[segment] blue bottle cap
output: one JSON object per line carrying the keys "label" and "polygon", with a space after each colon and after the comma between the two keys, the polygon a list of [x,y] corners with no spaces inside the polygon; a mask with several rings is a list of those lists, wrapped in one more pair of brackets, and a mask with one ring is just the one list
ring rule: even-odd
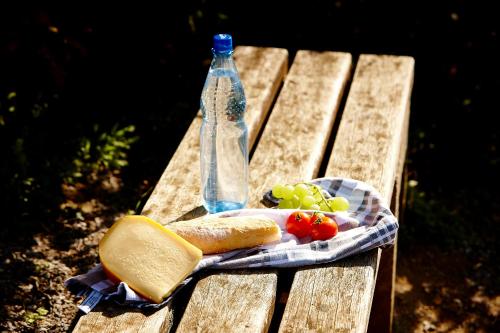
{"label": "blue bottle cap", "polygon": [[222,53],[226,53],[232,51],[232,36],[228,34],[215,34],[213,38],[213,48],[215,52]]}

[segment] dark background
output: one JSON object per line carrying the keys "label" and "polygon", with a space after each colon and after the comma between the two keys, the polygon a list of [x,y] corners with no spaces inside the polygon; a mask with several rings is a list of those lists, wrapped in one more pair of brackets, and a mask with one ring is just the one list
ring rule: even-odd
{"label": "dark background", "polygon": [[[496,236],[499,230],[498,151],[499,142],[496,113],[500,112],[499,27],[500,18],[493,1],[310,1],[304,2],[270,1],[185,1],[160,7],[145,4],[123,5],[105,8],[100,5],[45,6],[9,8],[0,12],[0,206],[4,216],[0,240],[51,229],[54,222],[73,218],[79,209],[60,208],[65,201],[96,197],[116,211],[126,211],[142,204],[161,174],[198,109],[201,90],[211,58],[211,38],[214,33],[227,32],[233,34],[234,44],[281,47],[289,50],[291,61],[298,49],[346,51],[356,57],[362,53],[409,55],[416,59],[407,166],[409,185],[405,225],[401,232],[403,254],[413,253],[415,247],[426,245],[438,246],[437,251],[463,251],[467,255],[480,253],[494,267]],[[490,274],[484,278],[494,283],[496,276]],[[112,191],[105,184],[116,184]]]}
{"label": "dark background", "polygon": [[[481,191],[498,180],[498,136],[494,119],[499,106],[496,96],[499,86],[498,14],[491,3],[456,1],[447,2],[321,1],[309,1],[305,4],[281,2],[188,1],[181,7],[119,8],[105,9],[94,6],[19,8],[1,13],[0,80],[1,114],[6,124],[0,127],[1,147],[5,157],[2,162],[2,187],[7,185],[15,172],[21,182],[30,176],[40,187],[53,169],[69,169],[60,159],[62,154],[70,165],[80,136],[90,136],[96,123],[106,132],[114,125],[135,125],[139,141],[131,148],[129,173],[138,173],[154,182],[172,154],[198,106],[199,96],[210,58],[211,36],[220,31],[233,33],[235,44],[282,47],[289,49],[291,59],[297,49],[349,51],[355,56],[364,53],[402,54],[416,57],[415,84],[412,105],[410,152],[411,169],[423,190],[442,195],[468,188]],[[16,112],[9,113],[7,95],[16,91]],[[18,146],[22,138],[26,159],[20,162],[14,152]],[[41,104],[41,113],[36,119],[28,113]],[[51,185],[58,188],[57,176]],[[20,166],[27,169],[19,173]]]}

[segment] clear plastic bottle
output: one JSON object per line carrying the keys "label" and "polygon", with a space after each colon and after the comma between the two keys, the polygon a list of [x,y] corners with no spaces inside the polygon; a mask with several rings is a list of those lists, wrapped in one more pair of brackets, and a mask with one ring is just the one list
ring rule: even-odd
{"label": "clear plastic bottle", "polygon": [[201,96],[201,108],[203,119],[200,134],[201,155],[200,153],[201,171],[202,202],[207,211],[211,213],[242,208],[246,205],[248,198],[248,133],[244,118],[246,101],[242,85],[232,57],[232,36],[225,34],[214,35],[213,58]]}

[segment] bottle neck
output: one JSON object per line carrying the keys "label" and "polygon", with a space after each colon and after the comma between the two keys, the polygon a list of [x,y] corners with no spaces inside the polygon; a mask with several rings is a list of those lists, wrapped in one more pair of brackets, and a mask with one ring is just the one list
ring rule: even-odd
{"label": "bottle neck", "polygon": [[216,51],[216,50],[212,48],[212,52],[214,57],[231,57],[234,51],[233,50],[223,51]]}
{"label": "bottle neck", "polygon": [[219,69],[235,69],[235,67],[234,62],[232,57],[233,51],[221,52],[217,52],[214,50],[212,50],[213,55],[213,59],[211,64],[211,68],[214,69],[218,68]]}

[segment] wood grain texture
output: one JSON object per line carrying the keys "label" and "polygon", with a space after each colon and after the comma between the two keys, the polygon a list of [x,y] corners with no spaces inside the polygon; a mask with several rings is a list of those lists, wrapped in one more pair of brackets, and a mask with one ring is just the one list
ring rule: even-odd
{"label": "wood grain texture", "polygon": [[172,319],[172,313],[165,308],[159,310],[149,315],[145,314],[138,310],[132,310],[124,311],[109,305],[106,306],[100,305],[91,312],[80,319],[74,329],[74,332],[97,332],[101,333],[122,332],[164,332],[165,328],[170,327]]}
{"label": "wood grain texture", "polygon": [[[373,299],[373,303],[369,321],[368,332],[392,332],[392,327],[395,297],[395,289],[397,254],[398,237],[396,237],[393,247],[387,248],[382,250],[379,267],[377,275],[377,280]],[[396,176],[391,203],[391,210],[398,219],[401,225],[400,203],[402,200],[401,196],[403,188],[403,175],[407,148],[410,110],[406,112],[401,134],[401,144],[398,165],[396,169]],[[409,110],[410,104],[407,105]]]}
{"label": "wood grain texture", "polygon": [[[379,190],[386,201],[390,201],[398,169],[405,125],[413,81],[414,59],[409,57],[362,55],[359,59],[326,172],[327,176],[340,176],[358,179],[369,183]],[[323,331],[348,332],[366,332],[367,328],[380,253],[379,249],[360,255],[357,259],[346,259],[346,263],[356,260],[356,265],[327,265],[320,275],[315,269],[301,270],[296,273],[288,301],[280,328],[281,332]],[[355,295],[357,302],[348,301]],[[332,288],[338,289],[339,293],[333,293]]]}
{"label": "wood grain texture", "polygon": [[273,302],[263,302],[263,300],[270,300],[274,299],[277,283],[277,275],[270,271],[244,271],[228,274],[220,272],[206,276],[199,281],[193,293],[187,310],[176,332],[256,332],[257,323],[265,323],[271,320]]}
{"label": "wood grain texture", "polygon": [[[161,223],[165,224],[177,218],[183,214],[197,208],[200,198],[199,133],[201,122],[201,116],[199,112],[194,119],[145,206],[142,213]],[[288,67],[288,53],[285,49],[248,47],[236,47],[234,55],[247,97],[247,113],[249,136],[254,140],[267,113],[285,75]],[[163,331],[169,331],[172,318],[172,310],[170,304],[156,312],[154,316],[145,317],[139,314],[122,309],[122,314],[115,316],[106,316],[99,312],[91,313],[80,318],[73,332],[94,332],[107,331],[122,332],[123,322],[127,323],[127,330],[137,332],[155,332],[157,327],[163,327]]]}
{"label": "wood grain texture", "polygon": [[[285,49],[269,48],[261,48],[246,46],[238,46],[235,51],[234,56],[243,85],[247,102],[249,108],[245,114],[245,121],[248,127],[249,146],[252,147],[270,109],[280,87],[288,71],[288,53]],[[252,111],[252,108],[260,111]],[[269,60],[274,59],[274,61]]]}
{"label": "wood grain texture", "polygon": [[[201,113],[198,113],[193,121],[146,204],[142,213],[161,223],[166,224],[186,213],[196,209],[200,206],[200,173],[199,154],[200,150],[199,139],[199,133],[202,120]],[[247,100],[247,107],[245,118],[248,127],[249,139],[249,148],[253,146],[255,139],[268,112],[271,104],[286,74],[288,66],[288,54],[286,50],[274,48],[236,47],[234,54],[236,63],[244,88]]]}
{"label": "wood grain texture", "polygon": [[[299,51],[298,52],[251,161],[249,182],[250,194],[249,207],[261,207],[260,201],[262,194],[276,182],[291,182],[315,177],[322,159],[334,119],[351,67],[351,55],[344,53]],[[253,274],[247,275],[240,272],[230,272],[207,276],[202,283],[197,284],[178,328],[178,332],[238,332],[242,331],[255,332],[264,332],[268,329],[273,312],[276,293],[276,270],[268,270],[266,274]],[[242,281],[246,285],[253,285],[252,289],[241,286]],[[235,303],[228,304],[228,294]],[[316,130],[311,130],[313,123]],[[212,291],[215,284],[216,292]]]}
{"label": "wood grain texture", "polygon": [[[370,306],[371,298],[366,295],[373,293],[379,256],[379,252],[375,250],[369,256],[361,255],[339,261],[332,264],[299,269],[294,279],[279,331],[284,332],[360,332],[358,328],[362,322],[367,321],[366,314],[362,312],[352,312],[346,318],[338,319],[346,315],[346,309],[362,306]],[[366,281],[367,283],[361,285],[358,281]]]}
{"label": "wood grain texture", "polygon": [[270,116],[250,165],[250,186],[252,190],[248,206],[255,207],[263,207],[260,203],[263,193],[277,183],[294,183],[316,177],[321,163],[345,86],[350,74],[352,59],[349,53],[299,51],[287,76],[281,93]]}
{"label": "wood grain texture", "polygon": [[332,156],[327,167],[327,175],[343,176],[361,180],[371,184],[378,189],[387,202],[390,201],[398,167],[401,143],[403,139],[402,132],[410,100],[413,83],[413,77],[414,59],[409,57],[361,55],[358,63],[332,152]]}

